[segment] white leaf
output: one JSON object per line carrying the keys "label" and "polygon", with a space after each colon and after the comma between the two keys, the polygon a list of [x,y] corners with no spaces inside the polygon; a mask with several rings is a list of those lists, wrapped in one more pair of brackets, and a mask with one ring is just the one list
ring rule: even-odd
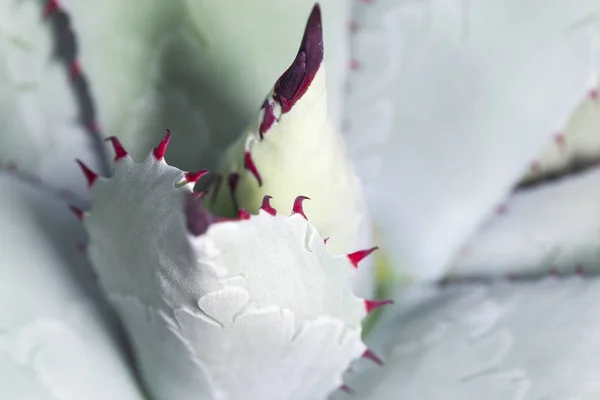
{"label": "white leaf", "polygon": [[570,119],[564,133],[557,134],[538,156],[522,181],[525,185],[521,185],[479,228],[454,258],[449,275],[455,277],[507,274],[513,276],[549,273],[597,272],[600,260],[600,230],[596,222],[600,213],[599,173],[596,168],[600,149],[600,109],[593,93],[584,100]]}
{"label": "white leaf", "polygon": [[0,266],[0,398],[7,400],[69,400],[117,398],[127,400],[142,399],[122,344],[118,339],[115,320],[102,299],[84,254],[77,249],[78,240],[85,240],[85,233],[80,223],[70,211],[64,201],[43,190],[32,187],[3,172],[0,176],[0,253],[2,257]]}
{"label": "white leaf", "polygon": [[171,399],[174,392],[178,399],[264,398],[274,395],[281,398],[304,399],[322,398],[341,383],[341,375],[351,360],[360,355],[365,348],[360,339],[360,323],[366,312],[363,302],[351,292],[351,280],[355,272],[347,255],[330,255],[315,228],[299,214],[288,217],[270,215],[264,211],[247,219],[219,222],[203,208],[202,202],[190,198],[192,183],[185,184],[187,175],[151,154],[140,164],[127,156],[115,162],[115,172],[111,179],[99,178],[91,189],[93,204],[91,213],[84,217],[91,243],[89,252],[103,287],[120,315],[135,349],[137,362],[146,385],[157,399]]}
{"label": "white leaf", "polygon": [[497,283],[491,286],[477,285],[460,288],[451,287],[419,300],[410,307],[393,306],[372,338],[374,350],[386,362],[383,367],[360,361],[351,367],[357,372],[347,375],[347,383],[354,391],[354,397],[340,392],[331,397],[338,399],[391,400],[400,398],[442,400],[488,399],[493,400],[567,399],[592,400],[600,396],[600,384],[597,378],[600,344],[597,333],[599,328],[597,313],[600,281],[576,277],[568,279],[549,278],[538,282],[508,285],[504,283]]}
{"label": "white leaf", "polygon": [[496,1],[425,0],[400,2],[384,0],[358,6],[354,14],[359,28],[353,39],[353,50],[360,67],[350,78],[351,86],[346,112],[349,123],[348,143],[359,172],[374,170],[373,176],[361,176],[368,184],[366,191],[373,218],[382,232],[381,238],[395,266],[416,278],[427,279],[439,278],[452,257],[485,216],[507,193],[545,143],[562,128],[579,101],[598,80],[598,62],[592,57],[594,40],[597,36],[594,23],[599,7],[597,1],[540,0]]}
{"label": "white leaf", "polygon": [[[315,6],[308,19],[304,35],[297,54],[264,101],[262,109],[237,140],[230,146],[222,160],[220,174],[213,190],[219,192],[206,203],[220,215],[229,216],[236,214],[238,207],[255,214],[260,208],[265,195],[273,196],[272,203],[275,208],[289,207],[299,194],[310,199],[303,204],[306,215],[323,237],[328,237],[327,248],[336,253],[347,253],[373,247],[371,222],[367,211],[361,184],[347,155],[346,147],[340,134],[332,125],[327,108],[327,92],[325,65],[322,54],[326,46],[322,40],[321,15],[319,7]],[[362,295],[371,296],[373,274],[368,265],[363,268],[365,285]]]}
{"label": "white leaf", "polygon": [[596,273],[600,268],[600,172],[597,168],[563,178],[558,181],[519,191],[512,195],[502,208],[502,212],[494,215],[486,223],[466,245],[453,262],[451,269],[447,272],[449,277],[508,275],[515,277],[521,275],[541,275],[549,273]]}
{"label": "white leaf", "polygon": [[55,189],[72,191],[80,200],[87,196],[86,184],[74,161],[77,156],[97,169],[101,162],[95,151],[94,142],[83,128],[66,68],[53,57],[54,38],[48,21],[42,18],[43,7],[36,1],[1,0],[0,5],[0,132],[0,166],[7,168],[16,168],[20,173],[33,179],[39,179]]}

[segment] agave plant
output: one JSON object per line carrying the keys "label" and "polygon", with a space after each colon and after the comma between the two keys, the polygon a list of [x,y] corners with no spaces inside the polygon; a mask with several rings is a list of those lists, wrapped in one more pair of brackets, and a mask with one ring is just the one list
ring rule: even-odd
{"label": "agave plant", "polygon": [[9,400],[124,399],[596,399],[600,393],[597,362],[600,345],[595,304],[600,255],[598,173],[600,113],[597,91],[600,55],[596,1],[453,1],[434,0],[308,1],[113,1],[0,0],[0,250],[0,398]]}

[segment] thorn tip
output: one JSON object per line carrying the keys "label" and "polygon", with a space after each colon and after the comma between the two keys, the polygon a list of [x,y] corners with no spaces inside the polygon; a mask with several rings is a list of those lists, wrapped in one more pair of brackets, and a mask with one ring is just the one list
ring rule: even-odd
{"label": "thorn tip", "polygon": [[265,195],[263,199],[262,204],[260,208],[265,211],[271,215],[275,216],[277,212],[276,209],[275,209],[271,206],[270,201],[273,197],[269,195]]}
{"label": "thorn tip", "polygon": [[208,172],[208,170],[204,169],[196,172],[187,172],[184,174],[184,178],[187,183],[196,183],[201,177],[205,176]]}
{"label": "thorn tip", "polygon": [[113,149],[115,153],[114,161],[117,161],[127,156],[128,154],[118,138],[116,136],[112,136],[107,138],[106,137],[105,141],[110,141],[113,147]]}
{"label": "thorn tip", "polygon": [[304,212],[303,207],[303,201],[306,200],[310,200],[310,198],[305,196],[297,196],[294,202],[292,210],[292,215],[295,214],[300,214],[304,219],[308,219]]}
{"label": "thorn tip", "polygon": [[85,164],[79,159],[76,159],[76,161],[79,165],[88,183],[88,187],[91,188],[94,184],[98,177],[98,174],[93,171]]}
{"label": "thorn tip", "polygon": [[349,260],[354,267],[355,268],[357,268],[359,263],[368,256],[374,251],[378,249],[377,245],[374,247],[369,249],[356,251],[356,252],[347,255],[347,256]]}
{"label": "thorn tip", "polygon": [[170,129],[166,129],[166,133],[167,132],[165,136],[161,141],[158,146],[153,149],[153,154],[157,161],[163,159],[169,143],[171,138],[171,131]]}
{"label": "thorn tip", "polygon": [[393,304],[393,300],[365,300],[365,306],[367,313],[371,313],[374,310],[382,307],[386,305]]}

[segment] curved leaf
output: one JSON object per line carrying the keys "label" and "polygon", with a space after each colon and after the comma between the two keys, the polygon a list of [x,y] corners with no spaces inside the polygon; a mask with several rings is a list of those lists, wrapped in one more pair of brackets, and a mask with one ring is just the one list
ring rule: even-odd
{"label": "curved leaf", "polygon": [[485,216],[508,192],[546,141],[562,128],[580,100],[597,81],[597,63],[590,59],[596,35],[594,21],[599,5],[594,1],[571,2],[567,0],[541,1],[444,1],[398,2],[384,1],[358,3],[354,13],[358,28],[353,39],[353,55],[359,68],[350,77],[351,88],[346,109],[349,126],[347,141],[361,177],[367,183],[366,192],[375,223],[381,231],[382,245],[389,251],[393,266],[418,279],[437,279],[442,275],[451,258]]}
{"label": "curved leaf", "polygon": [[77,219],[69,210],[65,202],[46,191],[32,187],[5,173],[0,173],[0,253],[2,257],[0,264],[0,364],[0,398],[10,400],[51,400],[102,399],[113,398],[137,400],[142,399],[122,344],[116,322],[99,292],[84,254],[78,248],[78,241],[85,239],[85,232]]}
{"label": "curved leaf", "polygon": [[365,348],[360,339],[360,323],[366,312],[363,302],[353,294],[350,285],[353,272],[351,258],[345,255],[331,255],[326,249],[323,240],[296,207],[296,214],[286,217],[263,211],[258,215],[238,220],[220,221],[206,211],[201,202],[194,199],[190,189],[201,174],[189,174],[167,165],[154,151],[141,164],[124,155],[115,162],[115,174],[110,179],[98,178],[91,188],[93,203],[92,212],[84,217],[91,243],[89,252],[103,287],[126,327],[135,350],[137,363],[150,392],[158,399],[171,399],[175,392],[180,399],[210,399],[233,398],[263,399],[270,396],[299,399],[323,397],[341,382],[341,374],[352,359],[360,355]]}

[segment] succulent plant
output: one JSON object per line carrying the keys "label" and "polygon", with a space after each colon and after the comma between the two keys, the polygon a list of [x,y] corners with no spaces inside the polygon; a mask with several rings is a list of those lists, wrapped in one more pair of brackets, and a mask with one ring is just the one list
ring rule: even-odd
{"label": "succulent plant", "polygon": [[597,232],[598,140],[598,37],[600,6],[595,0],[571,1],[326,0],[319,6],[308,0],[207,1],[203,0],[78,2],[73,0],[0,0],[0,317],[0,398],[9,400],[180,399],[538,399],[597,399],[597,273],[600,263],[600,237]]}

